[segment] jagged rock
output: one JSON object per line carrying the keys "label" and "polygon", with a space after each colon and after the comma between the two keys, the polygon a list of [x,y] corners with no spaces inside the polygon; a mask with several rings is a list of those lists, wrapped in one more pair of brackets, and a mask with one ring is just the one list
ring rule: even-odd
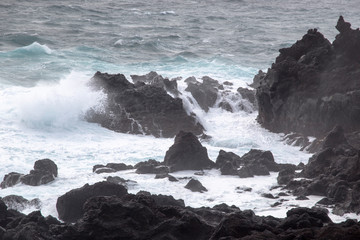
{"label": "jagged rock", "polygon": [[91,199],[84,204],[85,216],[73,226],[69,226],[62,234],[61,239],[71,239],[76,236],[80,239],[151,239],[158,240],[167,238],[174,239],[189,239],[193,238],[202,240],[209,239],[212,231],[212,227],[208,225],[195,214],[189,211],[182,211],[183,205],[179,205],[179,202],[166,196],[158,196],[147,193],[143,193],[135,195],[128,195],[124,198],[114,197],[116,196],[96,197]]}
{"label": "jagged rock", "polygon": [[211,106],[212,107],[215,103],[217,99],[218,95],[218,91],[219,89],[223,89],[223,87],[218,81],[206,76],[202,78],[203,82],[202,83],[198,82],[195,78],[195,82],[193,78],[189,78],[185,80],[189,86],[184,90],[190,92],[197,102],[201,108],[207,112]]}
{"label": "jagged rock", "polygon": [[145,75],[140,75],[142,76],[136,75],[131,75],[131,77],[134,83],[143,82],[147,84],[149,84],[153,86],[160,87],[176,96],[178,96],[180,93],[177,88],[177,83],[176,79],[172,80],[167,79],[169,78],[164,78],[160,75],[159,75],[155,72],[151,71],[151,72]]}
{"label": "jagged rock", "polygon": [[28,240],[37,239],[52,240],[56,240],[49,231],[49,227],[53,224],[60,225],[59,221],[52,217],[48,217],[46,218],[41,215],[40,211],[35,211],[26,216],[19,217],[11,222],[6,226],[6,231],[3,236],[2,240]]}
{"label": "jagged rock", "polygon": [[[252,234],[250,233],[258,231],[262,232],[266,229],[265,224],[261,224],[261,219],[256,216],[250,209],[245,211],[233,213],[229,215],[222,219],[222,220],[216,228],[211,238],[212,240],[219,239],[239,239]],[[273,234],[272,237],[276,237]],[[234,238],[228,238],[232,236]]]}
{"label": "jagged rock", "polygon": [[325,224],[328,223],[332,223],[331,219],[330,219],[325,211],[319,209],[299,208],[295,208],[290,210],[287,212],[287,218],[283,220],[279,227],[285,230],[289,229],[289,228],[293,229],[297,229],[313,227],[321,227]]}
{"label": "jagged rock", "polygon": [[237,166],[240,165],[241,158],[239,156],[232,152],[227,152],[223,150],[221,150],[220,149],[219,154],[216,160],[216,165],[219,169],[220,168],[227,162],[231,162],[233,165]]}
{"label": "jagged rock", "polygon": [[136,169],[136,173],[141,174],[166,174],[169,172],[169,168],[167,166],[161,165],[163,164],[153,159],[149,159],[148,161],[138,163],[133,167]]}
{"label": "jagged rock", "polygon": [[210,160],[207,153],[207,148],[203,147],[197,138],[193,133],[189,132],[180,131],[176,136],[173,144],[166,153],[164,160],[164,164],[170,168],[170,172],[178,171],[183,170],[199,170],[212,167],[215,165],[214,162]]}
{"label": "jagged rock", "polygon": [[192,179],[187,183],[188,184],[184,187],[194,192],[198,192],[202,193],[207,191],[207,189],[202,185],[200,181],[193,179]]}
{"label": "jagged rock", "polygon": [[30,173],[21,177],[20,180],[23,184],[34,186],[36,186],[46,184],[51,182],[55,180],[55,179],[58,175],[57,165],[51,160],[49,159],[43,159],[41,160],[37,160],[34,165],[34,170],[31,170]]}
{"label": "jagged rock", "polygon": [[253,83],[249,84],[249,86],[254,88],[255,89],[259,87],[264,79],[266,75],[266,73],[261,70],[260,69],[256,75],[255,75],[253,79]]}
{"label": "jagged rock", "polygon": [[155,240],[172,239],[184,240],[191,239],[207,240],[212,239],[297,239],[347,239],[354,240],[360,237],[360,223],[354,220],[349,220],[339,224],[332,223],[324,209],[295,208],[288,211],[286,218],[281,219],[269,216],[265,217],[256,216],[253,211],[249,210],[242,211],[237,207],[224,204],[217,205],[212,208],[205,207],[199,208],[185,207],[183,200],[177,200],[170,196],[156,195],[141,191],[135,195],[131,194],[125,194],[121,196],[97,196],[88,199],[83,206],[84,214],[76,223],[63,224],[51,216],[43,217],[39,211],[33,212],[28,215],[21,214],[13,210],[8,210],[5,204],[0,200],[0,238],[6,240],[28,240],[32,239],[55,240],[102,239],[135,239],[140,240],[151,239]]}
{"label": "jagged rock", "polygon": [[237,91],[242,97],[244,99],[248,100],[253,106],[257,106],[255,95],[255,91],[253,90],[249,90],[251,89],[239,87],[237,90]]}
{"label": "jagged rock", "polygon": [[54,181],[58,174],[57,166],[52,160],[48,159],[44,159],[40,160],[37,160],[34,164],[34,170],[31,170],[29,174],[26,175],[18,173],[13,172],[6,175],[5,176],[2,183],[1,184],[1,188],[11,187],[12,186],[20,182],[27,185],[36,186],[49,183],[50,182]]}
{"label": "jagged rock", "polygon": [[150,134],[156,137],[172,137],[181,130],[194,132],[196,134],[202,134],[203,128],[197,121],[193,115],[188,116],[184,110],[181,98],[173,98],[162,88],[156,86],[144,84],[132,84],[121,74],[110,74],[97,72],[91,80],[91,85],[96,89],[103,90],[107,96],[107,100],[105,104],[105,109],[100,111],[93,109],[87,112],[86,119],[90,122],[98,123],[102,126],[115,131],[136,134]]}
{"label": "jagged rock", "polygon": [[251,149],[248,153],[244,154],[239,161],[241,165],[252,165],[256,166],[261,165],[266,167],[268,171],[279,171],[279,169],[278,164],[274,161],[274,157],[270,151],[264,151],[255,149]]}
{"label": "jagged rock", "polygon": [[317,29],[312,29],[291,47],[280,49],[280,54],[276,59],[276,61],[268,71],[265,77],[259,76],[262,80],[256,92],[259,108],[258,121],[266,128],[275,132],[296,132],[308,136],[313,136],[321,138],[336,125],[341,124],[346,132],[356,131],[360,129],[360,112],[357,106],[360,99],[360,73],[359,69],[360,65],[360,31],[351,29],[341,16],[336,27],[340,31],[332,45]]}
{"label": "jagged rock", "polygon": [[12,172],[10,173],[5,175],[3,180],[0,185],[2,189],[9,187],[11,187],[19,183],[20,183],[20,178],[25,175],[16,172]]}
{"label": "jagged rock", "polygon": [[109,196],[113,195],[120,196],[126,195],[127,191],[125,187],[121,185],[109,182],[99,182],[92,185],[86,184],[82,187],[77,189],[72,190],[59,197],[57,201],[56,206],[60,219],[66,222],[73,222],[81,218],[84,212],[83,209],[83,205],[89,198],[97,196]]}

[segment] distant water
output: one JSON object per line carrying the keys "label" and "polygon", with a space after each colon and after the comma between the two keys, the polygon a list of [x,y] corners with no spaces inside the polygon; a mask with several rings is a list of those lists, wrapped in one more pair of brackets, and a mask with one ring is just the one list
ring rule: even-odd
{"label": "distant water", "polygon": [[[0,196],[18,194],[30,199],[37,197],[42,201],[42,213],[57,216],[55,203],[58,196],[76,187],[102,180],[105,175],[93,175],[92,165],[111,162],[123,162],[132,164],[152,158],[161,161],[174,140],[115,133],[82,120],[83,114],[91,107],[101,107],[104,96],[99,92],[92,92],[87,86],[87,82],[95,72],[124,73],[130,81],[130,74],[145,74],[151,71],[156,71],[165,77],[200,77],[207,75],[222,82],[229,81],[235,83],[230,91],[236,92],[238,86],[246,87],[260,68],[266,71],[278,54],[278,49],[289,46],[302,37],[309,28],[318,28],[331,42],[337,33],[334,27],[340,14],[355,27],[359,26],[358,0],[341,1],[329,0],[309,1],[260,0],[192,1],[116,1],[112,0],[94,1],[55,0],[51,1],[2,0],[0,6],[0,178],[12,171],[28,173],[37,159],[49,158],[55,161],[59,168],[59,177],[55,182],[45,186],[31,187],[20,185],[0,191]],[[198,177],[209,190],[205,195],[195,194],[183,188],[186,182],[172,183],[161,180],[154,180],[152,175],[137,175],[130,171],[114,174],[138,181],[137,185],[131,186],[129,191],[134,192],[144,189],[154,193],[171,194],[184,199],[186,204],[193,206],[210,206],[224,202],[236,205],[243,209],[252,209],[260,214],[271,214],[282,217],[293,203],[311,207],[318,198],[314,197],[308,201],[296,202],[293,197],[289,197],[289,203],[277,208],[270,207],[274,200],[264,199],[260,195],[276,183],[276,175],[245,180],[233,177],[220,177],[218,171],[212,170],[202,177]],[[257,113],[240,110],[230,113],[214,107],[207,113],[188,101],[189,94],[183,94],[187,110],[195,112],[212,140],[204,144],[208,149],[210,158],[215,161],[219,150],[233,151],[241,156],[252,148],[271,150],[277,162],[306,163],[310,155],[281,142],[282,135],[270,133],[259,126],[255,120]],[[236,186],[250,186],[254,189],[252,193],[237,193]],[[194,172],[179,172],[176,176],[191,175]],[[185,84],[180,80],[179,86],[182,91]]]}

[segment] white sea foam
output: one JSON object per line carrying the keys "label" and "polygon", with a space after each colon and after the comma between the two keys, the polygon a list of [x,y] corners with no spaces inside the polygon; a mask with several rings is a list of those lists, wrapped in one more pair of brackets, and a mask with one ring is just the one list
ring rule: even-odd
{"label": "white sea foam", "polygon": [[15,106],[18,113],[19,120],[28,127],[41,129],[48,128],[68,128],[75,125],[86,111],[91,107],[96,106],[101,106],[101,102],[104,97],[101,92],[92,92],[86,84],[89,78],[90,77],[80,73],[75,73],[73,72],[58,83],[54,84],[42,84],[33,88],[27,89],[15,96],[14,101]]}

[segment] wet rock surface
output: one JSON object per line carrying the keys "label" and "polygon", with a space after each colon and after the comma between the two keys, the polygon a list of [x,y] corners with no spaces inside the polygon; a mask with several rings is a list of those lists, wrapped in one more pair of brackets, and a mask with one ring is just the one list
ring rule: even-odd
{"label": "wet rock surface", "polygon": [[92,197],[99,196],[113,196],[111,195],[122,196],[128,192],[124,186],[110,182],[100,182],[93,185],[87,184],[80,188],[72,190],[59,197],[57,201],[56,206],[60,219],[66,222],[74,222],[83,216],[84,211],[82,207],[86,200]]}
{"label": "wet rock surface", "polygon": [[5,175],[2,183],[0,184],[1,188],[5,188],[13,186],[21,182],[26,185],[37,186],[49,183],[55,180],[58,175],[58,171],[57,166],[52,160],[48,159],[37,160],[34,164],[34,169],[28,174],[22,174],[14,172]]}
{"label": "wet rock surface", "polygon": [[125,163],[109,163],[105,165],[102,165],[100,164],[93,166],[93,172],[98,174],[103,173],[108,173],[121,171],[126,170],[133,169],[133,166],[124,164]]}
{"label": "wet rock surface", "polygon": [[185,80],[189,86],[184,90],[190,92],[199,105],[206,112],[210,109],[208,108],[214,106],[218,97],[218,95],[219,89],[223,89],[223,87],[218,81],[206,76],[202,77],[202,82],[197,81],[195,78],[189,78]]}
{"label": "wet rock surface", "polygon": [[164,164],[170,168],[170,172],[178,171],[183,170],[199,170],[212,167],[216,164],[209,159],[206,148],[202,146],[198,139],[193,133],[189,132],[180,131],[176,136],[173,144],[166,153],[164,160]]}
{"label": "wet rock surface", "polygon": [[241,210],[234,206],[229,206],[225,204],[217,205],[212,208],[205,207],[199,208],[185,207],[183,200],[176,200],[172,196],[156,195],[141,191],[135,195],[126,193],[119,195],[108,195],[90,196],[83,192],[83,213],[79,219],[70,224],[62,223],[50,216],[44,218],[38,210],[27,215],[22,214],[14,210],[8,209],[4,202],[0,199],[0,233],[1,239],[38,239],[51,240],[100,239],[160,239],[201,239],[297,239],[358,239],[360,235],[360,225],[357,221],[351,220],[338,224],[334,224],[322,209],[296,208],[289,210],[286,218],[264,217],[256,216],[252,210]]}
{"label": "wet rock surface", "polygon": [[250,177],[259,176],[269,175],[271,171],[278,172],[283,170],[292,169],[297,169],[296,165],[290,164],[280,164],[276,163],[272,154],[270,151],[265,151],[256,149],[252,149],[241,157],[237,155],[232,152],[225,152],[224,150],[220,150],[216,162],[216,167],[220,169],[222,175],[237,175],[242,178],[246,178]]}
{"label": "wet rock surface", "polygon": [[[288,170],[280,172],[278,178],[279,184],[287,184],[285,188],[292,190],[293,194],[297,196],[317,195],[327,197],[317,203],[328,206],[333,204],[333,213],[340,215],[350,212],[360,213],[360,202],[358,193],[360,184],[360,166],[359,149],[355,148],[348,143],[342,127],[336,126],[333,130],[329,132],[322,142],[322,146],[321,150],[310,158],[308,163],[299,174],[295,174],[293,170]],[[295,176],[304,178],[300,180],[292,180]]]}
{"label": "wet rock surface", "polygon": [[123,74],[110,74],[97,72],[92,78],[91,85],[96,89],[104,91],[107,96],[107,100],[104,104],[104,109],[100,111],[95,109],[88,111],[86,118],[89,122],[99,123],[102,126],[115,131],[136,134],[145,134],[152,135],[156,137],[173,137],[181,130],[190,131],[197,135],[202,134],[203,128],[197,121],[193,115],[188,116],[183,107],[182,99],[171,97],[163,88],[159,86],[157,81],[146,84],[140,80],[135,84],[130,83]]}
{"label": "wet rock surface", "polygon": [[360,127],[360,112],[357,106],[360,100],[360,29],[351,29],[349,24],[341,16],[336,26],[339,32],[332,44],[316,29],[312,29],[291,47],[280,49],[280,54],[265,76],[261,73],[256,79],[259,83],[256,94],[259,107],[258,121],[266,128],[275,132],[296,132],[309,136],[313,136],[321,138],[336,125],[341,124],[346,132],[358,131]]}

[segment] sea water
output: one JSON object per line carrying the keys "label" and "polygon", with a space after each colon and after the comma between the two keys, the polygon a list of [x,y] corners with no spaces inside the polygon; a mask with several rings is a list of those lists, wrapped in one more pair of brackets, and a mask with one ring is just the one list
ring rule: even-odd
{"label": "sea water", "polygon": [[[131,81],[130,74],[142,75],[153,70],[168,78],[183,77],[178,83],[186,111],[196,113],[198,121],[202,123],[211,139],[203,143],[214,162],[220,150],[231,151],[241,156],[251,149],[271,150],[277,163],[306,163],[311,155],[295,147],[284,144],[282,134],[274,134],[260,127],[256,120],[257,112],[253,109],[236,109],[231,113],[216,107],[211,108],[206,114],[185,90],[184,79],[193,75],[200,80],[202,76],[209,76],[221,82],[229,81],[235,85],[225,87],[236,96],[237,87],[247,87],[259,69],[266,70],[278,54],[278,49],[289,46],[302,37],[309,28],[316,28],[332,41],[337,33],[335,27],[338,16],[342,15],[356,26],[360,24],[356,0],[344,1],[321,0],[317,1],[262,1],[258,0],[196,1],[120,1],[108,0],[100,1],[15,1],[5,0],[0,3],[0,112],[0,178],[10,172],[28,173],[37,159],[51,158],[58,166],[60,176],[53,182],[43,186],[33,187],[20,184],[13,187],[0,190],[1,197],[13,194],[20,195],[28,199],[40,198],[42,214],[57,216],[55,204],[59,196],[72,189],[104,180],[107,176],[118,176],[136,181],[128,187],[131,194],[143,190],[156,194],[167,194],[184,200],[186,205],[195,207],[210,206],[223,203],[253,210],[258,214],[284,217],[287,210],[295,206],[313,206],[321,197],[312,195],[309,200],[296,201],[294,196],[285,197],[287,201],[277,207],[271,207],[277,200],[260,197],[264,193],[277,194],[280,190],[270,190],[276,183],[277,172],[267,176],[244,179],[233,176],[221,176],[218,170],[207,170],[203,176],[194,175],[194,171],[183,171],[172,174],[176,177],[195,177],[209,190],[205,193],[194,193],[184,188],[187,179],[174,183],[164,179],[154,179],[154,175],[138,175],[131,170],[108,174],[93,174],[92,167],[96,164],[105,164],[111,162],[133,164],[150,159],[162,161],[168,148],[173,144],[173,139],[168,139],[112,132],[98,125],[84,121],[84,115],[89,108],[102,108],[106,97],[103,93],[92,91],[87,84],[96,71],[112,73],[123,73]],[[252,192],[242,192],[238,188],[251,187]],[[233,98],[234,104],[246,101],[238,97]],[[338,217],[331,215],[336,222],[350,216]],[[29,213],[35,209],[29,208],[23,211]]]}

